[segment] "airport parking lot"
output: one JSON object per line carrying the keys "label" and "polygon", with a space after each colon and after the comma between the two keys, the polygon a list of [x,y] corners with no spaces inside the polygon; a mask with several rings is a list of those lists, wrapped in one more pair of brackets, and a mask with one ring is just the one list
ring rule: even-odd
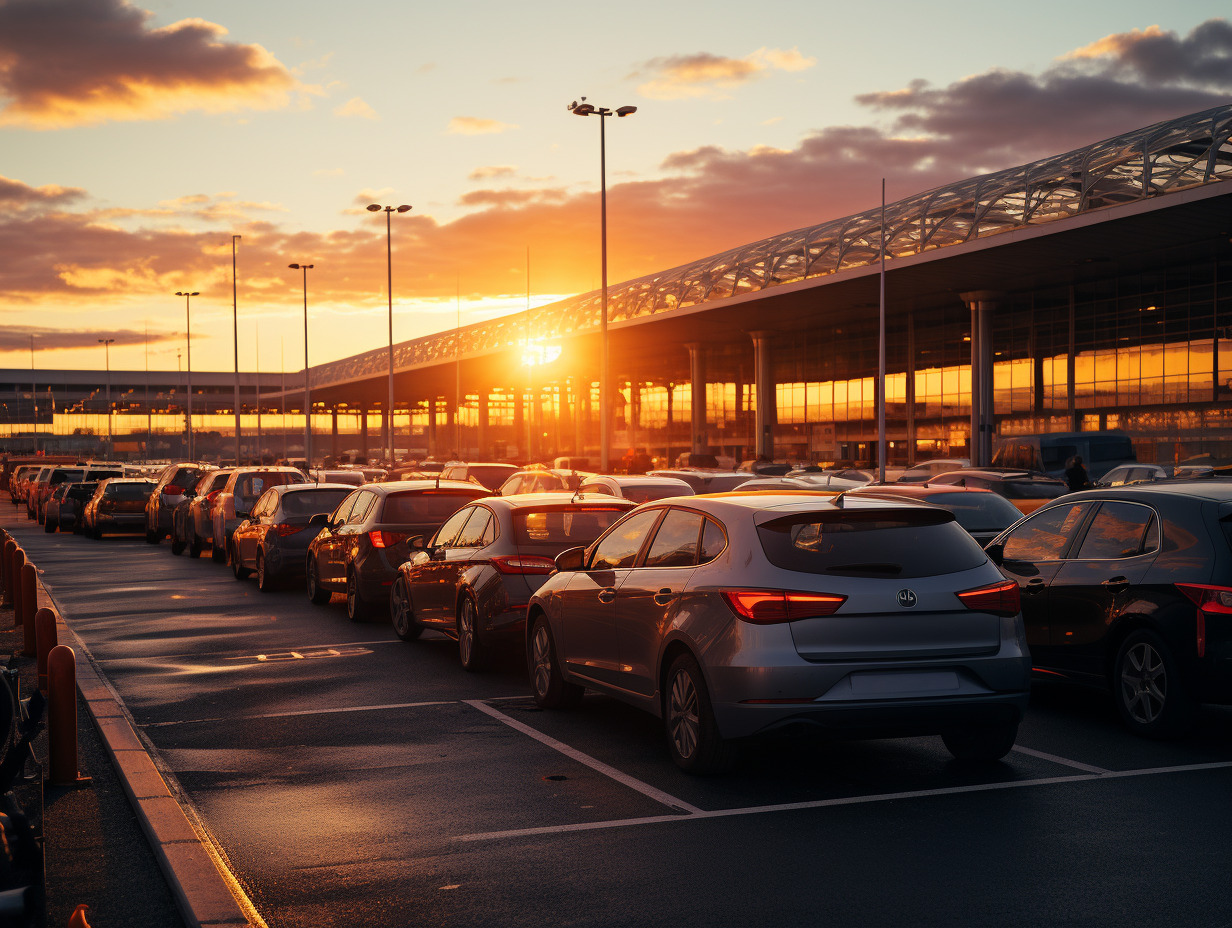
{"label": "airport parking lot", "polygon": [[1,522],[25,547],[64,616],[84,642],[268,924],[272,926],[415,924],[568,925],[1042,925],[1223,925],[1232,923],[1227,834],[1232,830],[1232,712],[1208,709],[1198,734],[1180,743],[1147,742],[1123,732],[1105,699],[1081,691],[1039,691],[1008,761],[977,772],[956,764],[937,738],[834,744],[783,736],[754,745],[733,773],[714,779],[690,778],[670,763],[657,720],[594,695],[572,712],[539,711],[516,661],[479,676],[460,671],[454,643],[430,635],[415,643],[399,642],[386,622],[348,623],[339,597],[328,607],[313,607],[299,588],[266,595],[205,557],[195,563],[138,539],[50,536],[6,507]]}

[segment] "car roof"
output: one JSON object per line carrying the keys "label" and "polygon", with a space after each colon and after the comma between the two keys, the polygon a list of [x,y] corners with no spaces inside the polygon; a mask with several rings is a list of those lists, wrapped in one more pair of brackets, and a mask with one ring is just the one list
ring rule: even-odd
{"label": "car roof", "polygon": [[688,483],[676,477],[652,475],[627,475],[593,474],[586,477],[587,481],[600,478],[613,481],[619,486],[636,485],[648,485],[669,486],[673,487],[682,485],[688,487]]}
{"label": "car roof", "polygon": [[1053,483],[1061,483],[1065,482],[1044,473],[1026,470],[1019,468],[1003,468],[989,467],[987,468],[964,468],[947,472],[937,475],[937,480],[950,480],[956,477],[969,475],[996,480],[1030,480]]}
{"label": "car roof", "polygon": [[828,512],[846,509],[902,509],[901,504],[875,497],[817,491],[764,491],[743,493],[736,490],[730,492],[700,495],[686,498],[658,500],[644,505],[673,505],[692,506],[698,501],[704,509],[715,513],[726,512],[733,514],[738,511],[767,511],[786,516],[798,512],[823,511]]}
{"label": "car roof", "polygon": [[938,495],[959,493],[993,495],[998,495],[989,489],[936,483],[926,484],[874,484],[863,487],[853,488],[850,492],[865,496],[875,496],[879,494],[916,498],[925,498]]}
{"label": "car roof", "polygon": [[1232,502],[1232,480],[1204,478],[1191,481],[1181,480],[1174,482],[1158,482],[1120,487],[1112,487],[1081,491],[1063,496],[1066,501],[1097,499],[1171,497],[1183,497],[1209,500],[1217,502]]}
{"label": "car roof", "polygon": [[455,490],[466,490],[474,492],[478,496],[490,495],[490,491],[478,484],[472,482],[447,479],[418,479],[365,484],[351,489],[360,490],[367,490],[385,494],[406,491],[446,489]]}
{"label": "car roof", "polygon": [[322,489],[337,489],[351,491],[360,488],[354,484],[322,482],[319,483],[283,484],[268,488],[281,495],[292,493],[312,491]]}
{"label": "car roof", "polygon": [[565,492],[543,492],[500,497],[496,496],[482,499],[482,503],[503,507],[510,510],[551,506],[590,505],[601,504],[605,507],[631,509],[637,505],[632,501],[600,493],[572,493]]}

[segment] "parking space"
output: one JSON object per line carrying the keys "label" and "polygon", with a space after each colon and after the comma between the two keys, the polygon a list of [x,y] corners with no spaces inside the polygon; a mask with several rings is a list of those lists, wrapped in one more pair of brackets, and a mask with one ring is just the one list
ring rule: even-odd
{"label": "parking space", "polygon": [[[516,660],[475,676],[460,670],[454,643],[435,636],[401,643],[384,622],[349,623],[339,603],[314,608],[299,589],[264,595],[206,558],[194,563],[140,541],[44,536],[8,517],[66,618],[82,638],[270,925],[339,924],[338,894],[348,899],[355,924],[373,924],[395,904],[415,907],[425,923],[538,923],[531,915],[573,894],[598,907],[626,898],[630,924],[655,924],[701,911],[730,915],[708,922],[738,924],[754,910],[725,880],[719,861],[738,851],[771,887],[829,866],[830,900],[819,908],[802,898],[783,903],[776,924],[813,923],[823,910],[842,924],[883,924],[917,910],[896,885],[865,909],[847,883],[876,891],[875,861],[912,870],[911,854],[942,848],[966,862],[966,879],[947,871],[941,885],[970,899],[966,910],[941,897],[934,903],[950,920],[910,919],[911,923],[968,924],[1049,922],[997,918],[995,879],[1009,879],[993,856],[1011,851],[1020,867],[1052,881],[1063,866],[1077,867],[1074,891],[1102,894],[1127,842],[1140,842],[1141,814],[1152,806],[1150,834],[1169,849],[1217,830],[1226,809],[1204,819],[1199,811],[1232,782],[1232,713],[1210,709],[1195,737],[1176,743],[1142,741],[1122,731],[1106,699],[1083,691],[1037,690],[1015,750],[1002,763],[979,769],[957,764],[938,738],[828,743],[806,733],[785,733],[750,744],[731,775],[693,778],[670,763],[660,721],[606,697],[589,695],[572,711],[540,711]],[[1221,845],[1211,859],[1169,861],[1164,868],[1192,890],[1232,857]],[[665,890],[655,867],[673,867],[672,853],[687,855],[694,884]],[[1074,856],[1080,852],[1109,855],[1084,874]],[[822,837],[848,849],[845,859],[817,846]],[[1170,889],[1164,896],[1179,914],[1193,909]],[[1027,861],[1022,855],[1056,853],[1055,842],[1069,842],[1053,860]],[[1167,917],[1153,901],[1146,909],[1161,924],[1187,924]],[[582,912],[561,924],[612,923]],[[550,878],[534,862],[552,861]],[[599,861],[621,869],[619,881]]]}

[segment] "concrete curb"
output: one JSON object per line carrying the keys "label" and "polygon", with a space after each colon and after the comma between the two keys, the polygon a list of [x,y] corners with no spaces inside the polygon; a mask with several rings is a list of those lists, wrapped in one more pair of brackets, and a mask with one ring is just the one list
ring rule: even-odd
{"label": "concrete curb", "polygon": [[71,644],[76,654],[76,686],[90,713],[127,796],[172,891],[184,921],[191,928],[211,928],[215,926],[266,926],[217,854],[212,844],[199,833],[155,766],[149,752],[130,724],[129,716],[97,668],[82,641],[66,622],[39,578],[38,605],[51,607],[56,614],[59,644]]}

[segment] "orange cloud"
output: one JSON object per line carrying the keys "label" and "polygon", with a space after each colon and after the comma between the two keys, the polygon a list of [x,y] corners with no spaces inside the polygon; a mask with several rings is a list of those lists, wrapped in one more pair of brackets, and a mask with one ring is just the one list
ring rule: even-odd
{"label": "orange cloud", "polygon": [[299,87],[289,71],[260,45],[223,42],[224,27],[199,19],[186,19],[162,28],[149,28],[150,15],[123,0],[10,0],[0,4],[0,96],[6,100],[0,110],[0,124],[42,129],[101,123],[105,121],[158,119],[188,111],[227,112],[250,108],[272,108],[287,105],[290,91]]}
{"label": "orange cloud", "polygon": [[379,120],[379,116],[373,108],[359,97],[355,97],[334,109],[334,114],[343,117],[356,117],[374,120]]}
{"label": "orange cloud", "polygon": [[653,99],[668,100],[696,97],[726,98],[726,91],[763,76],[771,70],[800,71],[816,65],[816,59],[802,55],[797,48],[782,50],[763,47],[743,58],[731,58],[704,52],[692,55],[657,58],[646,62],[631,77],[651,75],[651,79],[637,87],[640,94]]}
{"label": "orange cloud", "polygon": [[447,134],[473,135],[501,133],[508,130],[517,128],[517,126],[496,120],[466,116],[452,118],[446,130]]}
{"label": "orange cloud", "polygon": [[484,166],[476,168],[470,172],[467,179],[474,180],[490,179],[501,177],[513,177],[516,173],[516,167],[511,165],[494,165],[490,166]]}

